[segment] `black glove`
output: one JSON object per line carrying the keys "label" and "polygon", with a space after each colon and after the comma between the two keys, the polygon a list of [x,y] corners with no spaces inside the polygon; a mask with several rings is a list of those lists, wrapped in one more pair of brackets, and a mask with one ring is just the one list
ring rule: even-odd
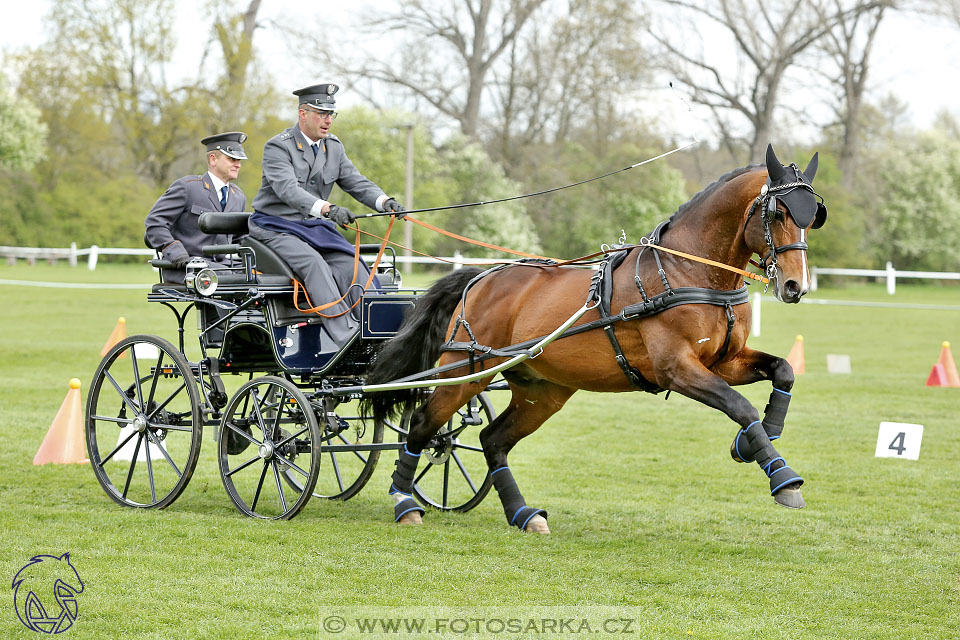
{"label": "black glove", "polygon": [[383,204],[383,208],[384,212],[388,212],[396,214],[397,219],[402,219],[406,215],[404,207],[399,202],[393,198],[388,198]]}
{"label": "black glove", "polygon": [[174,241],[163,250],[162,255],[163,259],[172,263],[176,269],[184,269],[186,265],[190,260],[190,256],[180,241]]}
{"label": "black glove", "polygon": [[356,217],[350,210],[344,207],[336,205],[332,205],[326,215],[331,220],[342,227],[346,227],[351,223],[355,221]]}

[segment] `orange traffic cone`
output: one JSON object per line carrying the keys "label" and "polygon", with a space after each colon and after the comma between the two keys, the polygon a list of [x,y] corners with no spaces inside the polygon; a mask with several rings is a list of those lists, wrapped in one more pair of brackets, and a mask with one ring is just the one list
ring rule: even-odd
{"label": "orange traffic cone", "polygon": [[69,390],[44,439],[33,461],[34,466],[50,463],[64,464],[75,463],[88,463],[86,456],[82,423],[83,415],[80,389],[81,381],[75,377],[69,381]]}
{"label": "orange traffic cone", "polygon": [[794,374],[801,374],[805,373],[805,364],[803,344],[803,335],[797,335],[795,342],[786,359],[788,363],[792,366]]}
{"label": "orange traffic cone", "polygon": [[941,353],[937,363],[933,367],[925,386],[960,387],[960,379],[955,362],[950,349],[950,343],[947,341],[943,341]]}
{"label": "orange traffic cone", "polygon": [[[105,343],[100,355],[104,357],[113,346],[126,337],[126,321],[124,317],[120,317],[115,327]],[[124,358],[126,355],[126,351],[119,356]]]}

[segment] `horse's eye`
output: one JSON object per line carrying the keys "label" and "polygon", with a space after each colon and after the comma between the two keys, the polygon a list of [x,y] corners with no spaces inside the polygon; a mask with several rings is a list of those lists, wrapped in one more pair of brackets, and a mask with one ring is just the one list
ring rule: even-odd
{"label": "horse's eye", "polygon": [[775,213],[775,217],[774,215],[775,220],[779,221],[783,221],[785,218],[785,213],[781,210],[778,208]]}

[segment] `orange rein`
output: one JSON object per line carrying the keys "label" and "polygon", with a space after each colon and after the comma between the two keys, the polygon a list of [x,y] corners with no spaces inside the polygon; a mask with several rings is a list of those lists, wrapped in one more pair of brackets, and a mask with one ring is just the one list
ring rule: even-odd
{"label": "orange rein", "polygon": [[[732,272],[742,276],[765,284],[769,282],[768,278],[736,267],[691,254],[668,248],[649,241],[644,242],[644,237],[639,245],[626,245],[606,252],[602,251],[565,261],[554,260],[557,264],[545,266],[562,266],[576,264],[611,252],[628,250],[638,247],[648,247]],[[484,242],[475,240],[456,234],[406,215],[404,219],[441,234],[467,243],[482,247],[529,258],[549,260],[553,259],[538,255],[510,249]],[[418,252],[394,242],[389,242],[396,247],[445,262],[451,262],[434,256]],[[389,227],[385,238],[361,230],[356,226],[359,232],[381,240],[386,244],[389,234]],[[396,219],[392,217],[391,224]]]}
{"label": "orange rein", "polygon": [[[297,310],[303,313],[314,313],[325,318],[336,318],[350,312],[361,301],[359,297],[355,302],[342,312],[330,315],[321,313],[322,311],[338,304],[346,299],[352,287],[356,285],[356,280],[359,269],[360,255],[359,247],[360,243],[360,232],[359,225],[355,224],[353,228],[356,232],[355,238],[354,265],[352,284],[342,296],[336,300],[319,306],[313,306],[310,300],[304,285],[294,278],[294,305]],[[396,220],[395,216],[391,216],[390,222],[383,238],[375,260],[363,290],[366,291],[371,285],[384,252],[393,226]],[[301,289],[307,303],[310,307],[306,309],[299,308],[299,293]]]}

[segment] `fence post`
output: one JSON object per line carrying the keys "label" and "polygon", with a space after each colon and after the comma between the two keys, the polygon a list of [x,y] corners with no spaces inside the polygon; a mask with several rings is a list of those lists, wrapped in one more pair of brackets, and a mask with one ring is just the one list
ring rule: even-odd
{"label": "fence post", "polygon": [[88,269],[92,271],[96,269],[98,258],[98,254],[99,246],[94,244],[90,246],[88,260]]}
{"label": "fence post", "polygon": [[818,287],[817,271],[817,267],[812,267],[810,271],[811,273],[811,278],[810,291],[816,291]]}
{"label": "fence post", "polygon": [[886,266],[887,275],[886,278],[886,287],[888,295],[894,295],[896,288],[896,272],[892,265],[891,261],[887,261]]}
{"label": "fence post", "polygon": [[453,258],[454,265],[453,268],[454,271],[459,270],[463,268],[463,258],[461,253],[459,250],[455,250]]}
{"label": "fence post", "polygon": [[73,267],[77,267],[77,247],[76,242],[71,242],[70,247],[70,251],[68,259],[69,266]]}
{"label": "fence post", "polygon": [[758,291],[752,294],[751,308],[752,310],[752,322],[751,335],[757,337],[761,336],[761,293]]}

